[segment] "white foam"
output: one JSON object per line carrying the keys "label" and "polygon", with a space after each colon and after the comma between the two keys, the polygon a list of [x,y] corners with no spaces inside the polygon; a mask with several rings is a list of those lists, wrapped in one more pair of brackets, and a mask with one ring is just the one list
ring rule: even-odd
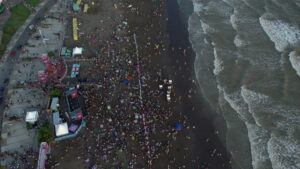
{"label": "white foam", "polygon": [[289,55],[289,60],[293,68],[296,72],[299,77],[300,75],[300,56],[296,51],[292,51]]}
{"label": "white foam", "polygon": [[208,24],[201,20],[201,22],[200,20],[203,31],[207,34],[212,32],[216,32],[216,29],[213,28],[208,25]]}
{"label": "white foam", "polygon": [[193,0],[194,11],[195,13],[199,13],[203,11],[204,9],[203,3],[202,5],[199,1],[195,0]]}
{"label": "white foam", "polygon": [[272,133],[270,141],[268,143],[268,148],[269,154],[272,164],[272,168],[275,169],[281,169],[285,168],[292,169],[299,169],[300,167],[300,145],[295,143],[298,142],[292,137],[283,136],[279,136]]}
{"label": "white foam", "polygon": [[214,48],[214,58],[215,56],[214,63],[214,69],[213,71],[215,75],[218,75],[222,70],[223,72],[224,67],[223,65],[223,61],[218,57],[216,48]]}
{"label": "white foam", "polygon": [[268,164],[269,156],[267,149],[267,144],[269,139],[269,135],[268,131],[260,127],[255,124],[252,124],[247,122],[244,124],[246,124],[248,131],[248,135],[250,143],[252,158],[252,164],[254,169],[262,169],[269,168],[265,165]]}
{"label": "white foam", "polygon": [[233,13],[230,17],[230,22],[233,28],[237,31],[238,30],[237,21],[236,11],[235,9]]}
{"label": "white foam", "polygon": [[245,40],[241,39],[239,35],[236,35],[234,39],[234,43],[236,47],[244,47],[250,44],[249,43],[249,42]]}
{"label": "white foam", "polygon": [[241,91],[237,91],[233,93],[229,93],[231,94],[225,92],[223,87],[219,86],[218,85],[219,92],[220,90],[224,92],[224,97],[227,102],[228,102],[232,109],[236,111],[239,116],[239,118],[245,122],[251,119],[251,116],[249,112],[248,113],[248,109],[247,105],[243,99],[240,92]]}
{"label": "white foam", "polygon": [[300,30],[295,26],[284,22],[280,20],[272,20],[266,19],[266,15],[264,15],[259,18],[259,20],[261,25],[264,30],[269,37],[274,43],[277,50],[281,52],[283,52],[286,48],[291,47],[293,47],[299,43],[300,39]]}

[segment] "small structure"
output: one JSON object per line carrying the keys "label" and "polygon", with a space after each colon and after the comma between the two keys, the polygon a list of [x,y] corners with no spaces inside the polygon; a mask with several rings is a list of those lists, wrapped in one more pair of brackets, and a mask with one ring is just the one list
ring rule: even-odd
{"label": "small structure", "polygon": [[50,104],[50,109],[54,111],[57,111],[58,109],[59,103],[58,105],[59,101],[59,98],[58,97],[54,97],[53,99],[52,97],[51,106]]}
{"label": "small structure", "polygon": [[[76,42],[78,39],[78,32],[77,34],[78,29],[77,22],[77,18],[73,18],[73,38]],[[74,4],[73,7],[74,9]]]}
{"label": "small structure", "polygon": [[69,134],[68,126],[67,122],[63,123],[62,123],[55,125],[55,133],[57,137],[58,137]]}
{"label": "small structure", "polygon": [[81,4],[82,0],[77,0],[76,4],[79,5]]}
{"label": "small structure", "polygon": [[71,73],[71,77],[73,78],[79,75],[80,64],[73,64]]}
{"label": "small structure", "polygon": [[66,96],[67,101],[69,110],[69,117],[72,119],[78,120],[82,119],[83,115],[80,104],[77,93],[77,90],[76,89],[72,89],[72,90],[67,91]]}
{"label": "small structure", "polygon": [[87,3],[86,5],[85,3],[83,12],[86,13],[87,13],[89,7]]}
{"label": "small structure", "polygon": [[76,48],[73,48],[72,55],[73,57],[77,55],[82,55],[83,51],[83,48],[78,47],[74,47]]}
{"label": "small structure", "polygon": [[41,83],[46,83],[47,82],[46,77],[45,71],[41,70],[42,71],[38,71],[38,77]]}
{"label": "small structure", "polygon": [[53,119],[53,124],[56,125],[63,123],[62,122],[62,121],[59,115],[59,112],[55,112],[52,114],[53,116],[52,115]]}
{"label": "small structure", "polygon": [[78,11],[80,8],[78,4],[73,3],[73,9],[74,11]]}
{"label": "small structure", "polygon": [[38,120],[39,114],[38,116],[38,111],[30,111],[26,112],[26,114],[25,121],[31,124],[33,124]]}
{"label": "small structure", "polygon": [[42,142],[40,145],[39,153],[39,157],[38,162],[37,169],[45,169],[45,162],[47,158],[47,154],[51,153],[50,152],[50,148],[49,146],[46,142]]}
{"label": "small structure", "polygon": [[68,58],[72,57],[72,51],[71,50],[66,48],[67,47],[62,47],[60,51],[60,57]]}

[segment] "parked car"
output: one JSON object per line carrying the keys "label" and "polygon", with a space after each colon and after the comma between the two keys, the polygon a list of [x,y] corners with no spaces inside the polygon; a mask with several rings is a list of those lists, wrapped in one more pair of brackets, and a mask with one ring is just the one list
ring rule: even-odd
{"label": "parked car", "polygon": [[11,57],[14,57],[16,55],[16,51],[12,51],[10,54]]}

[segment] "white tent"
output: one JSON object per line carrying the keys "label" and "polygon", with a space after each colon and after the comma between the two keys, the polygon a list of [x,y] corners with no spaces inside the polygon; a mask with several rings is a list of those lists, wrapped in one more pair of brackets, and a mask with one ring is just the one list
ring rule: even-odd
{"label": "white tent", "polygon": [[63,123],[55,125],[56,136],[58,137],[61,136],[68,134],[69,134],[68,128],[68,124],[66,123],[67,122]]}
{"label": "white tent", "polygon": [[29,123],[34,123],[38,120],[39,114],[38,116],[38,111],[28,111],[26,114],[25,121]]}
{"label": "white tent", "polygon": [[82,55],[83,49],[83,48],[82,48],[77,47],[73,48],[72,54],[73,56],[78,55]]}

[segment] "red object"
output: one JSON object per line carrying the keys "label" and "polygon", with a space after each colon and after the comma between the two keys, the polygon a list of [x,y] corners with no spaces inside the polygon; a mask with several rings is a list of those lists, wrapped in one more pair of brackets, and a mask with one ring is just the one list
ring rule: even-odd
{"label": "red object", "polygon": [[11,52],[10,56],[12,56],[12,57],[16,55],[16,51],[12,51],[14,52]]}
{"label": "red object", "polygon": [[81,119],[83,115],[81,114],[83,113],[77,113],[76,115],[76,119],[79,120]]}
{"label": "red object", "polygon": [[72,100],[73,99],[77,97],[77,92],[75,91],[71,93]]}

